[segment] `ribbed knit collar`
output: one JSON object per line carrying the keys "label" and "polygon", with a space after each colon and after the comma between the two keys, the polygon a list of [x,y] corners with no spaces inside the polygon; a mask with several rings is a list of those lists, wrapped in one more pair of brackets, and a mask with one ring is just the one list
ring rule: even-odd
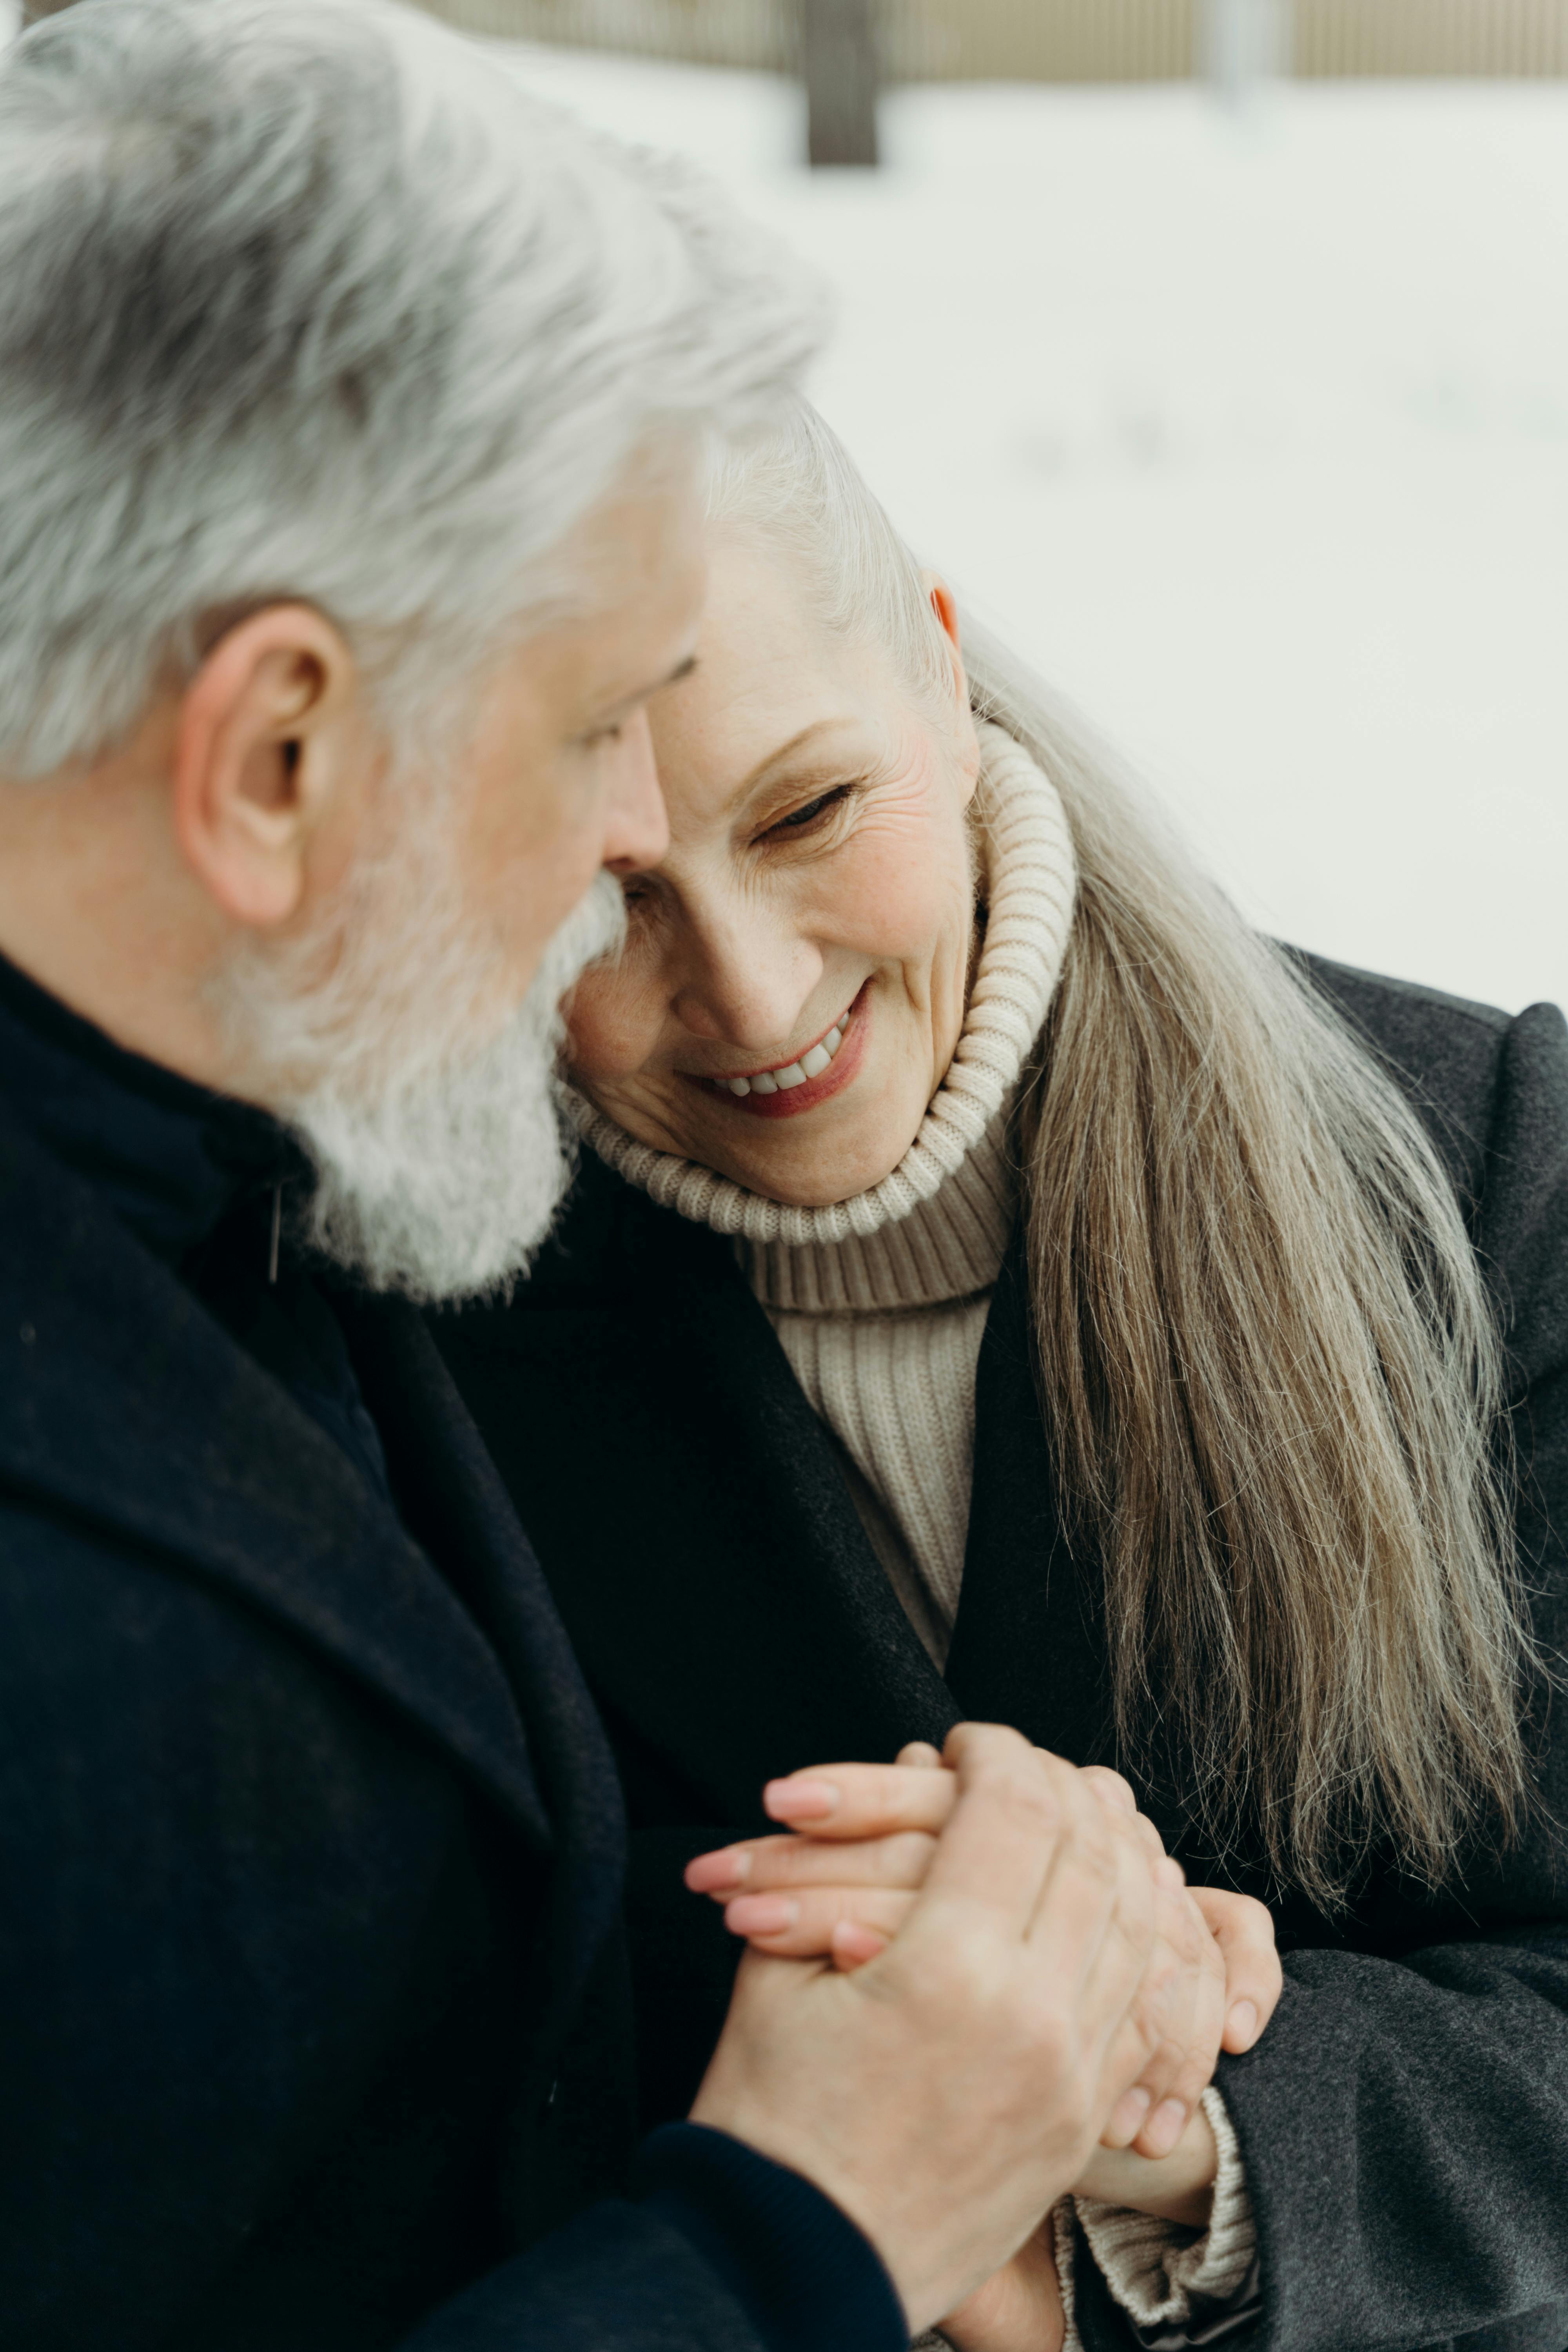
{"label": "ribbed knit collar", "polygon": [[599,1158],[660,1204],[734,1238],[754,1289],[766,1305],[808,1312],[844,1313],[932,1304],[984,1290],[994,1282],[1005,1252],[1016,1203],[1006,1139],[1007,1113],[1024,1061],[1042,1025],[1061,970],[1076,896],[1076,866],[1068,823],[1055,787],[1026,751],[999,727],[981,726],[982,760],[977,798],[986,926],[963,1027],[952,1063],[908,1152],[890,1174],[858,1196],[826,1206],[804,1208],[773,1202],[692,1161],[641,1143],[577,1094],[569,1097],[580,1131]]}

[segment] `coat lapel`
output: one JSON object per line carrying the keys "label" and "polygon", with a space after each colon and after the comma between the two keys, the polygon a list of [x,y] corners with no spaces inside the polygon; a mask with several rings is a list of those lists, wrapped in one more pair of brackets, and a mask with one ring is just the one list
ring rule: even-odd
{"label": "coat lapel", "polygon": [[890,1756],[909,1738],[942,1739],[956,1713],[871,1551],[827,1439],[723,1241],[626,1192],[614,1208],[617,1244],[573,1280],[569,1228],[563,1282],[531,1286],[517,1307],[438,1319],[436,1335],[526,1525],[597,1696],[614,1720],[679,1775],[700,1817],[737,1825],[756,1820],[762,1781],[815,1760]]}
{"label": "coat lapel", "polygon": [[165,1266],[133,1240],[93,1191],[9,1125],[0,1135],[0,1214],[11,1237],[0,1266],[0,1476],[16,1491],[89,1522],[230,1591],[283,1622],[382,1696],[457,1757],[540,1851],[552,1843],[516,1704],[493,1652],[445,1580],[370,1495],[340,1449],[217,1325]]}
{"label": "coat lapel", "polygon": [[963,1583],[945,1676],[958,1706],[972,1718],[1011,1724],[1034,1741],[1079,1764],[1113,1760],[1098,1560],[1087,1548],[1070,1546],[1062,1524],[1052,1462],[1037,1396],[1022,1234],[1016,1235],[995,1290],[984,1335],[977,1372],[975,1453]]}
{"label": "coat lapel", "polygon": [[543,2019],[537,2038],[549,2046],[577,1999],[619,1905],[626,1860],[624,1808],[615,1761],[566,1633],[513,1505],[422,1318],[400,1300],[362,1299],[343,1312],[362,1389],[381,1433],[405,1519],[434,1556],[451,1559],[478,1622],[489,1633],[521,1705],[558,1852],[551,1895],[552,1986],[562,2017]]}

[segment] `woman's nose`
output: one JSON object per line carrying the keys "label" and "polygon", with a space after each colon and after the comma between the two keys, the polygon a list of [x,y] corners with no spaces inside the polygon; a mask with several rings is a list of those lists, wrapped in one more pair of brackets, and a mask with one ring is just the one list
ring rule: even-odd
{"label": "woman's nose", "polygon": [[672,1000],[674,1013],[691,1036],[760,1054],[795,1040],[802,1013],[821,979],[822,958],[807,940],[768,939],[756,925],[746,925],[708,940],[701,966],[676,992]]}

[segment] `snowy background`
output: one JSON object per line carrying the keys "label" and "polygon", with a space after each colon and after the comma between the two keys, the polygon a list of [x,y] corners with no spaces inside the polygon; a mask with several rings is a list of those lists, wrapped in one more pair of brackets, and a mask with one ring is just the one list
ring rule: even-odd
{"label": "snowy background", "polygon": [[[801,94],[784,79],[509,44],[504,52],[527,81],[612,131],[689,152],[816,264],[838,293],[839,331],[813,388],[915,547],[1130,752],[1254,920],[1320,951],[1508,1007],[1568,993],[1568,83],[1278,83],[1239,113],[1200,88],[920,87],[883,98],[881,173],[805,173]],[[13,27],[16,0],[0,0],[0,39]]]}
{"label": "snowy background", "polygon": [[838,290],[840,329],[814,388],[912,542],[1131,752],[1252,918],[1303,945],[1517,1010],[1537,998],[1568,999],[1568,87],[1552,83],[1278,85],[1239,116],[1198,88],[919,88],[884,100],[885,172],[806,174],[797,92],[782,80],[547,49],[512,50],[523,77],[610,129],[689,152],[822,268]]}

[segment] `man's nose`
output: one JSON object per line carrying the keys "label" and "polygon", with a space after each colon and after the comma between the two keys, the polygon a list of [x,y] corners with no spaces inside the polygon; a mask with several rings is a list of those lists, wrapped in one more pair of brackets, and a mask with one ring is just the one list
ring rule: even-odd
{"label": "man's nose", "polygon": [[640,709],[624,724],[615,754],[606,805],[603,865],[620,874],[646,871],[658,866],[670,845],[668,814],[658,779],[647,712]]}

